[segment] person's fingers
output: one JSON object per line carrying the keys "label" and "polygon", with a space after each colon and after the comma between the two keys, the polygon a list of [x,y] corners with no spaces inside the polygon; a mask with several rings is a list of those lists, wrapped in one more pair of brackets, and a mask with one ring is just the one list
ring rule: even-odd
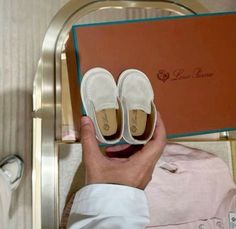
{"label": "person's fingers", "polygon": [[121,144],[123,145],[119,145],[109,146],[105,148],[105,152],[110,152],[108,153],[113,152],[117,152],[122,151],[128,148],[129,147],[131,146],[128,144]]}
{"label": "person's fingers", "polygon": [[127,158],[129,157],[138,151],[144,146],[142,145],[131,145],[125,144],[127,145],[120,145],[109,147],[108,146],[105,150],[106,156],[114,158]]}
{"label": "person's fingers", "polygon": [[160,113],[158,113],[157,122],[157,126],[154,132],[153,137],[142,149],[132,156],[134,158],[140,159],[143,160],[147,159],[147,160],[151,159],[156,161],[157,160],[158,160],[165,146],[166,142],[166,132],[164,124],[162,119],[160,115]]}
{"label": "person's fingers", "polygon": [[89,117],[85,116],[81,118],[81,125],[80,129],[81,137],[81,142],[83,151],[83,155],[86,162],[87,161],[94,160],[102,157],[102,155],[100,151],[96,137],[95,130],[92,121]]}

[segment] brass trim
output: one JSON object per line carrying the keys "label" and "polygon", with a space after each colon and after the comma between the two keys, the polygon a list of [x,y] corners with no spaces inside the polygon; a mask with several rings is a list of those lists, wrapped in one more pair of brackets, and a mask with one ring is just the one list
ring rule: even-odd
{"label": "brass trim", "polygon": [[231,148],[232,162],[233,176],[235,183],[236,181],[236,141],[234,140],[235,141],[231,141]]}

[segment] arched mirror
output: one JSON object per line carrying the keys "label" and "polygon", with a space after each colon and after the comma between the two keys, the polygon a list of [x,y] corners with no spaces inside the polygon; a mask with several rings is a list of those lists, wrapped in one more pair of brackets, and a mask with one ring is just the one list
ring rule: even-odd
{"label": "arched mirror", "polygon": [[[81,183],[82,181],[82,169],[77,170],[81,160],[81,148],[79,143],[75,142],[75,134],[72,120],[68,84],[66,80],[67,76],[67,68],[64,51],[69,32],[73,24],[78,24],[124,20],[157,17],[181,15],[188,15],[208,12],[197,0],[189,1],[184,0],[174,1],[131,1],[119,0],[111,1],[79,0],[72,0],[59,11],[51,23],[45,36],[42,49],[42,55],[38,65],[38,69],[35,77],[33,101],[33,112],[34,116],[33,127],[33,229],[40,229],[42,228],[53,229],[59,228],[64,207],[72,192],[80,187],[73,184],[73,178],[75,174],[79,176],[81,171]],[[199,136],[198,140],[211,139],[215,141],[225,137],[229,133],[222,133],[205,137]],[[190,139],[190,146],[193,139]]]}

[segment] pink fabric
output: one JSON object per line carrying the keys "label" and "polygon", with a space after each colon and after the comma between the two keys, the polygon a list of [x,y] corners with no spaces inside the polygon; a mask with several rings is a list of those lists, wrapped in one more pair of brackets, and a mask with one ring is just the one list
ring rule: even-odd
{"label": "pink fabric", "polygon": [[159,163],[156,165],[152,180],[145,191],[149,202],[150,209],[151,221],[148,227],[155,228],[171,229],[212,228],[229,228],[228,221],[228,212],[236,212],[236,186],[232,178],[229,170],[226,164],[219,158],[212,154],[196,149],[186,147],[176,144],[168,144],[166,147]]}

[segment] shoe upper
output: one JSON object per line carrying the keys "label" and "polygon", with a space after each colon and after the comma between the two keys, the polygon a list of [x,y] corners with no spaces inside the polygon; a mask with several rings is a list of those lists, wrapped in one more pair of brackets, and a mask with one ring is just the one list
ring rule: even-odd
{"label": "shoe upper", "polygon": [[143,110],[145,113],[150,114],[151,112],[151,102],[154,98],[153,90],[149,81],[143,73],[137,70],[133,71],[126,70],[123,74],[124,75],[119,86],[119,95],[121,99],[126,101],[126,105],[128,110]]}
{"label": "shoe upper", "polygon": [[[146,75],[142,72],[138,70],[134,69],[129,69],[121,73],[118,81],[119,95],[123,106],[124,112],[124,120],[125,124],[123,136],[126,142],[130,144],[144,144],[151,139],[154,131],[157,117],[157,113],[155,105],[153,101],[154,99],[154,95],[152,87],[150,82]],[[140,110],[144,112],[147,116],[145,125],[146,125],[144,133],[140,136],[133,136],[131,130],[132,126],[131,124],[132,118],[129,117],[131,109],[135,111]],[[136,119],[135,122],[140,122],[140,120]]]}
{"label": "shoe upper", "polygon": [[[83,77],[81,84],[81,96],[85,112],[93,121],[96,133],[97,138],[101,143],[112,144],[119,142],[122,137],[123,129],[123,110],[118,97],[118,89],[114,79],[110,72],[102,68],[93,68],[86,72]],[[113,120],[117,122],[117,129],[116,133],[109,136],[103,136],[101,129],[101,125],[99,125],[98,114],[99,112],[101,117],[99,122],[103,122],[104,128],[109,128],[108,117],[105,111],[110,109],[114,109],[116,118]]]}

